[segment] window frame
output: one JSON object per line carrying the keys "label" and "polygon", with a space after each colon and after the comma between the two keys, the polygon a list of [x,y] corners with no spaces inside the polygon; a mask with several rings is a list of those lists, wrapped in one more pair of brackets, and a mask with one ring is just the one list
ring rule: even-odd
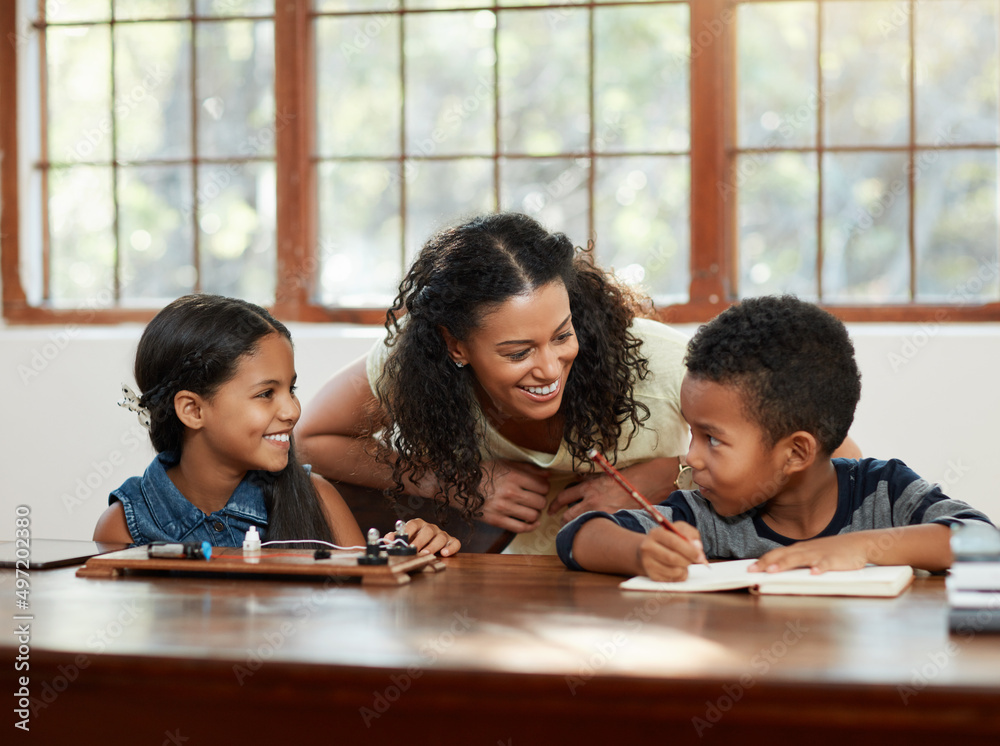
{"label": "window frame", "polygon": [[[691,121],[690,278],[688,303],[657,307],[657,316],[668,324],[705,322],[738,300],[737,197],[719,192],[718,183],[733,183],[738,156],[742,153],[736,146],[736,6],[766,0],[688,0],[692,54],[690,58]],[[277,280],[273,312],[285,321],[379,324],[385,320],[384,309],[328,307],[311,302],[310,294],[317,268],[317,227],[314,86],[314,41],[312,0],[296,0],[275,3],[276,111],[282,114],[285,124],[276,128],[276,200]],[[0,44],[0,153],[8,154],[0,162],[0,265],[4,322],[11,324],[30,324],[146,322],[158,311],[154,308],[61,309],[29,305],[20,277],[21,237],[18,144],[18,58],[17,2],[0,3],[0,33],[6,43]],[[847,322],[963,322],[1000,321],[1000,302],[977,304],[933,304],[839,305],[820,302],[822,306]],[[598,7],[590,2],[574,2],[572,7]],[[914,251],[912,233],[909,239],[911,256]],[[711,38],[702,44],[707,29]],[[824,152],[820,142],[815,151]]]}

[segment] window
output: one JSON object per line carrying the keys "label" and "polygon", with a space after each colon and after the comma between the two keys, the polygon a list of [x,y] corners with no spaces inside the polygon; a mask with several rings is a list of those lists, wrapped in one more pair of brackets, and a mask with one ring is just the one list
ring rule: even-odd
{"label": "window", "polygon": [[111,2],[44,2],[35,30],[19,33],[20,62],[31,77],[31,93],[24,96],[23,153],[32,156],[22,164],[21,194],[20,286],[28,308],[85,309],[96,318],[98,309],[153,309],[184,293],[203,289],[273,303],[276,235],[276,177],[275,134],[281,118],[275,106],[274,2],[213,3],[161,2],[118,0]]}
{"label": "window", "polygon": [[833,305],[970,304],[994,303],[999,299],[998,264],[997,160],[998,156],[998,5],[988,0],[925,0],[921,2],[829,0],[825,2],[757,2],[741,4],[737,16],[737,144],[733,172],[726,189],[738,194],[738,275],[741,295],[789,291]]}
{"label": "window", "polygon": [[[400,273],[424,240],[444,221],[463,215],[502,208],[529,212],[580,242],[595,234],[602,260],[644,280],[662,297],[684,302],[687,296],[690,148],[688,73],[689,10],[686,3],[650,3],[608,7],[580,7],[570,4],[484,9],[468,1],[469,9],[430,13],[429,8],[462,4],[423,1],[406,4],[429,12],[319,15],[315,18],[318,121],[338,124],[317,127],[318,236],[321,249],[320,299],[327,305],[386,307],[394,297]],[[338,7],[344,3],[319,3],[319,8]]]}
{"label": "window", "polygon": [[668,0],[581,2],[442,0],[48,0],[20,0],[21,16],[5,3],[0,28],[9,41],[0,56],[0,147],[20,157],[2,161],[4,317],[13,322],[146,319],[169,299],[193,290],[238,295],[273,307],[282,319],[379,322],[412,255],[439,225],[494,208],[526,211],[581,244],[593,238],[598,261],[651,292],[667,321],[704,321],[739,297],[786,290],[826,304],[845,319],[1000,319],[998,255],[998,10],[993,0]]}

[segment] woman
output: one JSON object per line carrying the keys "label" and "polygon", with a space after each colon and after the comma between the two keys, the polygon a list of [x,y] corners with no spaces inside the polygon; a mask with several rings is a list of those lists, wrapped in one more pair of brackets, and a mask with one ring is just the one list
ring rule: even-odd
{"label": "woman", "polygon": [[386,320],[387,336],[363,358],[336,375],[313,400],[296,429],[299,446],[315,470],[328,478],[449,502],[485,522],[518,534],[506,551],[521,553],[554,553],[554,537],[561,524],[586,511],[634,507],[629,496],[588,461],[586,453],[595,446],[615,462],[635,487],[653,502],[672,492],[689,433],[678,407],[686,338],[663,324],[636,316],[641,300],[597,267],[561,233],[551,234],[527,215],[503,213],[483,216],[436,234],[423,248],[402,283]]}

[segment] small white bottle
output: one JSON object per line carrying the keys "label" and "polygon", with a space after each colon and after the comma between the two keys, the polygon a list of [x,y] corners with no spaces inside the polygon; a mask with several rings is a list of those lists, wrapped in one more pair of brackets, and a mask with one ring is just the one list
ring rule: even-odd
{"label": "small white bottle", "polygon": [[243,550],[244,556],[255,556],[260,554],[261,548],[261,540],[258,532],[256,526],[251,525],[245,536],[243,544]]}

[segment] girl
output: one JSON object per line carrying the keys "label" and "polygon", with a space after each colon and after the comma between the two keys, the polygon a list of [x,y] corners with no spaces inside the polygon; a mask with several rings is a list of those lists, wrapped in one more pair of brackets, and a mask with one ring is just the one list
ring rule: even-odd
{"label": "girl", "polygon": [[[292,433],[302,410],[294,391],[296,378],[290,332],[262,307],[239,299],[200,294],[181,297],[160,311],[145,329],[137,348],[134,375],[142,395],[130,406],[138,411],[158,454],[141,478],[133,476],[109,496],[109,506],[99,520],[93,540],[143,545],[155,541],[206,541],[216,546],[241,546],[249,526],[257,526],[264,540],[315,539],[348,546],[365,544],[356,520],[332,484],[297,464]],[[424,552],[449,556],[459,550],[459,542],[436,527],[416,518],[405,526],[413,545]]]}

